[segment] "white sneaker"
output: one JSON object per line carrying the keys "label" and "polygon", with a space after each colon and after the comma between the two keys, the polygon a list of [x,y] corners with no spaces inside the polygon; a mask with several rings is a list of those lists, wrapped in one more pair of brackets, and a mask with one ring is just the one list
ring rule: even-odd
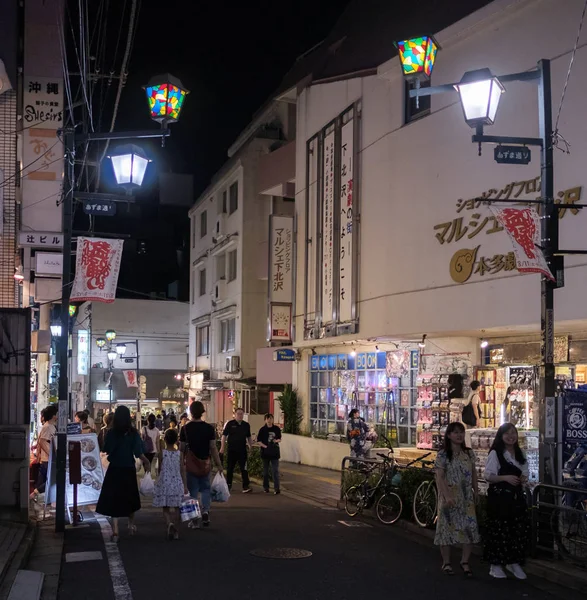
{"label": "white sneaker", "polygon": [[523,580],[527,579],[527,576],[519,564],[515,563],[515,564],[506,565],[506,569],[515,576],[518,580]]}
{"label": "white sneaker", "polygon": [[490,576],[496,578],[503,579],[507,578],[507,576],[502,566],[498,565],[491,565],[490,568]]}

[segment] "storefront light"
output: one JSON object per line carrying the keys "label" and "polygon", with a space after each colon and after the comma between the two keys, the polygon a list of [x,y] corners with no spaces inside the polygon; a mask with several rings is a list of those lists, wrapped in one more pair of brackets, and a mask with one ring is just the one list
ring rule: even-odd
{"label": "storefront light", "polygon": [[122,344],[120,343],[116,345],[116,353],[121,356],[125,354],[126,352],[126,344]]}
{"label": "storefront light", "polygon": [[54,324],[50,326],[51,333],[53,337],[60,337],[62,332],[62,328],[60,324]]}
{"label": "storefront light", "polygon": [[481,339],[480,346],[482,349],[487,348],[489,344],[488,340],[484,339]]}
{"label": "storefront light", "polygon": [[498,79],[494,76],[488,68],[466,72],[459,83],[454,86],[459,94],[466,122],[473,128],[482,125],[493,125],[501,96],[505,89]]}

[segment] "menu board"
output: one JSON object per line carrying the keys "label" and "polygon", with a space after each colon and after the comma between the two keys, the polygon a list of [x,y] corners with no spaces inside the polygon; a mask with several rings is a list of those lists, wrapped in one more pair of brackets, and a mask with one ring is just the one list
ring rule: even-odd
{"label": "menu board", "polygon": [[[78,505],[96,504],[100,495],[104,479],[104,475],[100,458],[100,454],[97,436],[95,433],[68,435],[67,441],[79,441],[81,446],[81,476],[82,482],[78,487]],[[70,507],[73,503],[73,486],[69,481],[69,456],[67,462],[66,482],[67,498],[67,502]]]}

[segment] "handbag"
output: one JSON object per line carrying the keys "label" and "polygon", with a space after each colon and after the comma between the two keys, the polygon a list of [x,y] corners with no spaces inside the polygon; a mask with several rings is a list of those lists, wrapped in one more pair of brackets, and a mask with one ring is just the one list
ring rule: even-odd
{"label": "handbag", "polygon": [[187,446],[185,454],[185,464],[187,472],[197,477],[204,477],[210,474],[211,468],[211,461],[209,457],[206,459],[199,459]]}

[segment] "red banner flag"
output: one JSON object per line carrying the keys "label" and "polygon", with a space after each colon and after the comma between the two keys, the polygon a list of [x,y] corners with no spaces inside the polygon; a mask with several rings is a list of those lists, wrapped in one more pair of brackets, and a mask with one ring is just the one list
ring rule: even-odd
{"label": "red banner flag", "polygon": [[489,207],[501,225],[505,228],[512,243],[516,260],[516,266],[519,272],[540,273],[549,279],[555,281],[544,257],[541,247],[541,236],[540,217],[534,208],[501,208]]}
{"label": "red banner flag", "polygon": [[123,246],[123,240],[115,239],[111,240],[105,239],[79,237],[77,245],[76,268],[75,277],[71,293],[70,301],[94,301],[110,303],[115,300]]}
{"label": "red banner flag", "polygon": [[123,373],[127,387],[132,388],[130,387],[138,388],[138,384],[136,371],[134,370],[124,370]]}

